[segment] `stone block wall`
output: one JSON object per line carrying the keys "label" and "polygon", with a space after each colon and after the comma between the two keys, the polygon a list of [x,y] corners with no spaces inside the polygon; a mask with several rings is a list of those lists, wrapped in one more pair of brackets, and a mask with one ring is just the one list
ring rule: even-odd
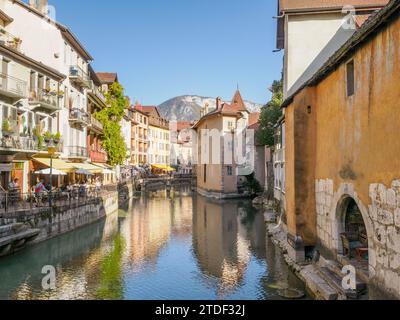
{"label": "stone block wall", "polygon": [[351,198],[355,200],[362,214],[367,231],[369,246],[369,269],[371,282],[375,284],[392,296],[400,297],[400,180],[393,181],[392,185],[389,188],[382,184],[371,184],[369,190],[370,204],[364,204],[360,199],[352,183],[342,183],[336,191],[334,188],[334,184],[332,180],[326,179],[316,181],[316,199],[317,231],[319,243],[321,247],[329,252],[331,256],[335,257],[342,252],[342,242],[340,238],[340,234],[345,231],[344,218],[347,200]]}

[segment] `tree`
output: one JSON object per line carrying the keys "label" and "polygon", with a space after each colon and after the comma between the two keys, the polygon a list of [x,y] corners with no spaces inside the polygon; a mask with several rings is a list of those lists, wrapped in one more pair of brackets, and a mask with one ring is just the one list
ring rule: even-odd
{"label": "tree", "polygon": [[120,123],[123,118],[125,111],[129,104],[124,94],[124,89],[122,85],[116,82],[111,85],[107,94],[106,95],[106,101],[107,107],[96,113],[94,117],[101,122],[104,128],[103,145],[104,149],[107,151],[110,165],[119,165],[123,164],[127,156],[127,149],[124,138],[121,131],[121,127]]}
{"label": "tree", "polygon": [[272,97],[270,101],[262,108],[260,118],[260,129],[257,136],[258,142],[264,145],[271,147],[274,145],[274,127],[282,116],[281,106],[283,102],[283,81],[281,80],[279,81],[274,81],[270,89],[272,93]]}

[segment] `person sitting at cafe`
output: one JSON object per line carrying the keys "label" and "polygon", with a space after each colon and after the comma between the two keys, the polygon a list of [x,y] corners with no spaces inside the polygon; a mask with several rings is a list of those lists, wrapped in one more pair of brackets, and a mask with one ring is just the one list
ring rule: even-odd
{"label": "person sitting at cafe", "polygon": [[14,178],[9,184],[9,199],[11,204],[15,204],[18,200],[20,196],[20,191],[19,180],[18,178]]}

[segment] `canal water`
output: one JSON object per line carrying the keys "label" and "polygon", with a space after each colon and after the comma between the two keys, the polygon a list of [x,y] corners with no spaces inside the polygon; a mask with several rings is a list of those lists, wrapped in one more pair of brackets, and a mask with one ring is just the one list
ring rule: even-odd
{"label": "canal water", "polygon": [[[282,254],[270,241],[266,235],[263,213],[254,208],[249,200],[213,201],[194,194],[187,190],[169,192],[161,191],[139,195],[119,211],[100,222],[24,250],[11,256],[0,259],[0,299],[108,299],[153,300],[161,299],[190,300],[236,299],[257,300],[282,299],[278,294],[278,289],[287,287],[304,289],[301,282],[290,272],[283,259]],[[56,273],[55,289],[47,290],[42,288],[44,266],[54,266]]]}

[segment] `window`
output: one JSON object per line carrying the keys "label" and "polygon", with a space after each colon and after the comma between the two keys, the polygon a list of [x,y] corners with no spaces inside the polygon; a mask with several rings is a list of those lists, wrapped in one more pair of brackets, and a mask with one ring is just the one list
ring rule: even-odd
{"label": "window", "polygon": [[208,182],[207,181],[207,166],[205,163],[204,168],[204,183]]}
{"label": "window", "polygon": [[347,96],[349,97],[354,95],[355,91],[355,84],[354,65],[354,61],[350,61],[352,62],[347,63],[346,67],[347,79]]}
{"label": "window", "polygon": [[227,166],[227,174],[228,176],[232,176],[233,174],[233,170],[232,166]]}

